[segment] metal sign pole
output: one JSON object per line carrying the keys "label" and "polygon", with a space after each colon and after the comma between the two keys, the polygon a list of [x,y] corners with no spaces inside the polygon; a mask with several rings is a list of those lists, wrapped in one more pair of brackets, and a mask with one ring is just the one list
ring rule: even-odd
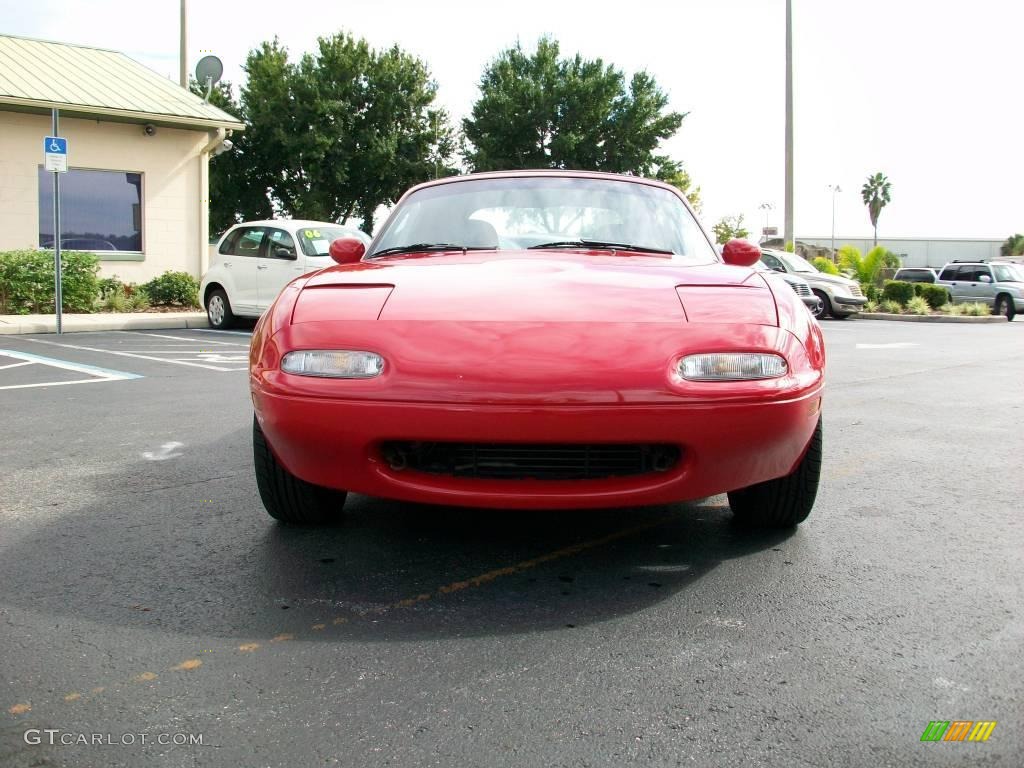
{"label": "metal sign pole", "polygon": [[[60,192],[59,171],[53,170],[53,213],[54,247],[55,291],[56,331],[58,335],[62,334],[62,270],[61,255]],[[58,108],[52,108],[52,132],[54,136],[59,136],[59,112]]]}

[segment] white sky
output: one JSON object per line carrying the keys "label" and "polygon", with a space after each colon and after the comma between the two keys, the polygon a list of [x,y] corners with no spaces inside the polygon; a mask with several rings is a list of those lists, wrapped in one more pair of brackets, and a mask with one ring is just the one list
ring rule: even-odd
{"label": "white sky", "polygon": [[[1008,0],[930,0],[793,0],[795,88],[795,224],[797,237],[828,236],[831,230],[831,184],[838,184],[836,228],[841,237],[867,236],[872,231],[858,191],[869,173],[884,171],[892,181],[893,201],[880,217],[880,236],[1003,238],[1024,228],[1024,57],[1021,53],[1024,3]],[[439,99],[457,119],[469,114],[483,68],[498,52],[520,39],[528,49],[545,32],[560,40],[563,54],[602,58],[627,72],[648,69],[669,96],[672,109],[691,113],[666,149],[684,163],[704,194],[703,218],[710,225],[723,215],[743,213],[755,239],[766,219],[758,205],[771,202],[770,224],[781,227],[783,195],[784,0],[571,1],[455,2],[290,0],[235,3],[190,0],[189,65],[211,51],[225,62],[226,78],[239,83],[247,50],[276,34],[295,57],[314,46],[316,38],[343,28],[381,48],[395,43],[425,60],[439,86]],[[160,73],[177,80],[179,0],[0,0],[0,32],[121,50]]]}

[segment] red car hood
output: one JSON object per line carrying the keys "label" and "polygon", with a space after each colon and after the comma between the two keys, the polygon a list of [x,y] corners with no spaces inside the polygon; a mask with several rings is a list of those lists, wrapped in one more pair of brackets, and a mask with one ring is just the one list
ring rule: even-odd
{"label": "red car hood", "polygon": [[474,254],[393,258],[329,268],[308,279],[292,320],[298,323],[322,320],[362,320],[474,322],[587,322],[592,323],[737,322],[777,325],[774,300],[764,281],[753,270],[718,264],[684,266],[668,259],[645,256],[613,256],[606,253],[502,252],[499,256]]}
{"label": "red car hood", "polygon": [[[342,391],[354,399],[496,403],[639,403],[678,401],[682,393],[668,381],[671,362],[687,352],[764,349],[787,350],[800,342],[780,325],[775,299],[766,282],[753,270],[719,264],[687,266],[659,258],[597,254],[527,252],[522,254],[454,255],[383,260],[327,269],[308,278],[300,292],[285,293],[279,303],[291,309],[287,296],[295,300],[290,322],[271,323],[282,331],[267,348],[255,340],[256,371],[276,371],[279,354],[291,349],[369,349],[385,356],[385,373],[376,379],[343,382],[287,376],[290,393],[330,397]],[[728,397],[735,385],[716,385],[716,398]],[[782,380],[762,387],[784,386]]]}

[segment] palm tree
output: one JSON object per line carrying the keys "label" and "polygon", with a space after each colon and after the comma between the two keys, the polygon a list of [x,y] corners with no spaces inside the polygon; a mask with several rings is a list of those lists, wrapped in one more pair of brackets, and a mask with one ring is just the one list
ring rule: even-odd
{"label": "palm tree", "polygon": [[882,210],[891,200],[890,193],[891,185],[886,176],[880,172],[868,177],[861,191],[863,201],[868,208],[870,220],[874,229],[874,246],[877,246],[877,221]]}
{"label": "palm tree", "polygon": [[1020,234],[1013,234],[1002,245],[1000,249],[1001,255],[1005,257],[1020,255],[1024,254],[1024,235]]}

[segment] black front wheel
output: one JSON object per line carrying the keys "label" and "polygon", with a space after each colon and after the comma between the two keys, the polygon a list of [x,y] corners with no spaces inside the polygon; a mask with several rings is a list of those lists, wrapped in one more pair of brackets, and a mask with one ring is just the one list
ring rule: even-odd
{"label": "black front wheel", "polygon": [[210,292],[206,304],[207,313],[210,326],[215,329],[224,329],[229,328],[235,323],[235,316],[232,311],[230,303],[226,294],[222,289],[218,288]]}
{"label": "black front wheel", "polygon": [[760,527],[790,528],[804,521],[808,516],[814,504],[819,484],[823,449],[822,424],[820,416],[817,425],[803,458],[791,474],[728,493],[729,502],[735,517],[741,522]]}
{"label": "black front wheel", "polygon": [[318,525],[336,521],[340,518],[347,493],[323,487],[306,482],[288,472],[277,460],[266,441],[263,431],[254,416],[253,425],[253,443],[254,465],[258,489],[263,503],[270,516],[284,523],[300,525]]}
{"label": "black front wheel", "polygon": [[819,320],[827,317],[830,313],[830,300],[827,294],[819,290],[812,291],[819,300],[819,304],[816,308],[811,310],[814,317]]}
{"label": "black front wheel", "polygon": [[1005,315],[1010,322],[1014,319],[1016,312],[1013,298],[1004,294],[1000,294],[996,300],[994,315]]}

